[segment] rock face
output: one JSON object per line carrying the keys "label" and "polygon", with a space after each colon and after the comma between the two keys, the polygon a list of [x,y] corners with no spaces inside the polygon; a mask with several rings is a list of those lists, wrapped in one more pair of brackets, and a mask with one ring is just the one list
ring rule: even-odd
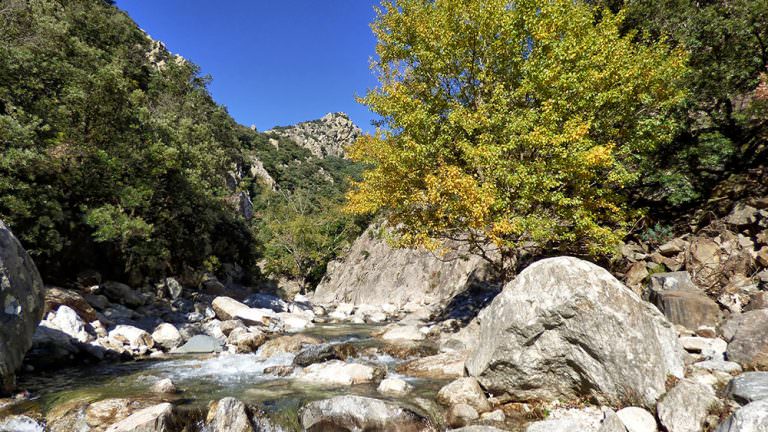
{"label": "rock face", "polygon": [[329,399],[312,402],[305,406],[300,413],[300,417],[303,428],[309,432],[332,431],[381,431],[402,432],[433,431],[426,419],[412,411],[403,408],[388,402],[370,398],[357,396],[340,396]]}
{"label": "rock face", "polygon": [[473,286],[483,285],[493,279],[486,264],[480,257],[472,255],[465,259],[449,257],[441,260],[428,251],[411,249],[395,249],[388,245],[384,235],[379,234],[385,229],[372,225],[355,242],[344,260],[330,263],[326,275],[317,287],[313,299],[314,303],[323,304],[345,302],[360,304],[380,305],[390,303],[400,307],[409,302],[429,304],[435,304],[452,298],[457,294]]}
{"label": "rock face", "polygon": [[36,266],[11,231],[0,220],[0,394],[11,391],[15,385],[15,372],[21,364],[27,350],[31,347],[34,331],[42,317],[44,305],[44,286]]}
{"label": "rock face", "polygon": [[321,158],[328,156],[343,157],[345,147],[351,144],[362,135],[362,131],[353,123],[345,113],[329,113],[320,119],[296,124],[292,126],[275,128],[265,133],[278,135],[293,141],[298,145],[307,149],[314,155]]}
{"label": "rock face", "polygon": [[722,330],[725,338],[728,343],[727,352],[729,359],[747,367],[753,367],[764,368],[768,367],[768,309],[750,311],[734,316],[724,325]]}
{"label": "rock face", "polygon": [[657,309],[622,284],[605,270],[593,264],[575,258],[560,257],[542,260],[531,265],[509,284],[479,316],[481,325],[479,344],[467,359],[466,366],[471,376],[475,376],[486,390],[498,394],[507,392],[514,398],[521,400],[551,400],[557,398],[575,399],[591,396],[605,404],[624,404],[632,402],[651,407],[666,392],[665,383],[669,375],[683,377],[683,352],[672,326]]}
{"label": "rock face", "polygon": [[683,272],[664,273],[656,274],[651,277],[651,282],[649,298],[672,323],[682,325],[690,329],[695,330],[702,326],[716,327],[719,322],[721,314],[718,305],[703,292],[694,285],[688,272]]}

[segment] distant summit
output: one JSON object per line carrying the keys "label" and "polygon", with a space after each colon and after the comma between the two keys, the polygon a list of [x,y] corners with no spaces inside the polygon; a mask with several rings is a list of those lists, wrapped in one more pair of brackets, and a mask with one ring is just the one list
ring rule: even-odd
{"label": "distant summit", "polygon": [[321,158],[330,156],[345,157],[345,148],[362,135],[361,129],[352,122],[346,113],[339,112],[327,114],[320,119],[298,123],[292,126],[277,127],[264,133],[275,135],[292,140],[298,145],[308,150],[314,155]]}

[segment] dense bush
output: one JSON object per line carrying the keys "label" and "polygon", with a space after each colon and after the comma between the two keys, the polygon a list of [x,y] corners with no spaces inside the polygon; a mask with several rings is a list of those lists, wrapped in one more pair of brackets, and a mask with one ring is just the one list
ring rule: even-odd
{"label": "dense bush", "polygon": [[249,227],[225,205],[225,173],[237,159],[240,150],[235,124],[224,109],[213,102],[195,65],[171,55],[151,40],[122,12],[105,1],[8,0],[0,3],[0,146],[3,155],[0,164],[0,217],[10,225],[35,258],[47,278],[66,277],[85,267],[95,267],[111,276],[140,276],[182,272],[187,267],[197,268],[208,262],[237,262],[248,266],[256,259]]}

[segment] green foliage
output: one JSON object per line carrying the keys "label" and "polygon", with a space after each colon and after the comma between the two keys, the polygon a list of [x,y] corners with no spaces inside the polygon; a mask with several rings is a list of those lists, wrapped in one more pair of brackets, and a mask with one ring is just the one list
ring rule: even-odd
{"label": "green foliage", "polygon": [[638,178],[638,158],[672,139],[677,125],[670,117],[684,96],[681,81],[686,72],[684,53],[661,43],[639,44],[619,31],[624,17],[602,10],[598,21],[592,7],[570,0],[509,2],[505,0],[385,0],[373,26],[378,41],[375,68],[381,84],[361,101],[382,117],[383,128],[376,137],[361,138],[351,150],[352,157],[371,166],[351,192],[349,210],[360,214],[384,211],[393,226],[400,228],[402,244],[437,247],[435,239],[462,240],[479,249],[501,250],[502,259],[520,249],[561,247],[577,253],[609,254],[625,232],[632,213],[623,203],[623,190]]}
{"label": "green foliage", "polygon": [[151,41],[131,20],[108,1],[7,0],[0,7],[0,142],[3,155],[0,165],[0,217],[7,221],[31,252],[46,277],[65,277],[84,267],[95,267],[110,275],[148,275],[181,271],[186,267],[198,268],[212,259],[249,265],[256,259],[249,228],[225,203],[224,175],[240,154],[236,126],[225,110],[213,102],[206,88],[207,79],[199,77],[197,66],[170,55]]}
{"label": "green foliage", "polygon": [[624,26],[626,31],[638,32],[638,40],[649,41],[664,39],[689,51],[691,73],[687,76],[688,100],[680,115],[683,125],[676,139],[664,146],[647,160],[643,169],[649,174],[642,179],[646,197],[652,196],[654,207],[669,205],[683,211],[707,196],[713,185],[730,173],[736,172],[765,159],[768,117],[755,93],[762,75],[768,66],[768,8],[764,0],[715,0],[707,1],[685,0],[620,0],[609,2],[614,9],[623,11],[627,17]]}
{"label": "green foliage", "polygon": [[351,216],[342,212],[341,194],[331,197],[325,197],[301,189],[290,193],[269,193],[261,197],[262,202],[267,202],[258,220],[258,230],[261,242],[264,246],[264,268],[267,274],[299,281],[305,291],[318,283],[324,274],[327,264],[338,256],[362,231],[365,221]]}
{"label": "green foliage", "polygon": [[648,228],[640,235],[641,239],[646,243],[657,246],[666,243],[674,238],[675,234],[671,226],[656,223],[653,227]]}

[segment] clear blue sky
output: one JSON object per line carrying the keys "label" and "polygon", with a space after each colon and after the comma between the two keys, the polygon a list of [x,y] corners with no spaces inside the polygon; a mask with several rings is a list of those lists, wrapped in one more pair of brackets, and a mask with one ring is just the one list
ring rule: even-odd
{"label": "clear blue sky", "polygon": [[369,58],[374,56],[375,40],[369,26],[374,16],[373,6],[380,2],[375,0],[118,0],[116,5],[124,10],[154,39],[163,41],[171,52],[179,54],[200,66],[203,74],[211,75],[213,79],[210,89],[216,101],[226,106],[231,114],[239,123],[265,130],[277,125],[286,125],[317,118],[329,112],[344,111],[364,130],[371,131],[370,121],[375,116],[353,98],[376,86],[376,81],[369,69]]}

